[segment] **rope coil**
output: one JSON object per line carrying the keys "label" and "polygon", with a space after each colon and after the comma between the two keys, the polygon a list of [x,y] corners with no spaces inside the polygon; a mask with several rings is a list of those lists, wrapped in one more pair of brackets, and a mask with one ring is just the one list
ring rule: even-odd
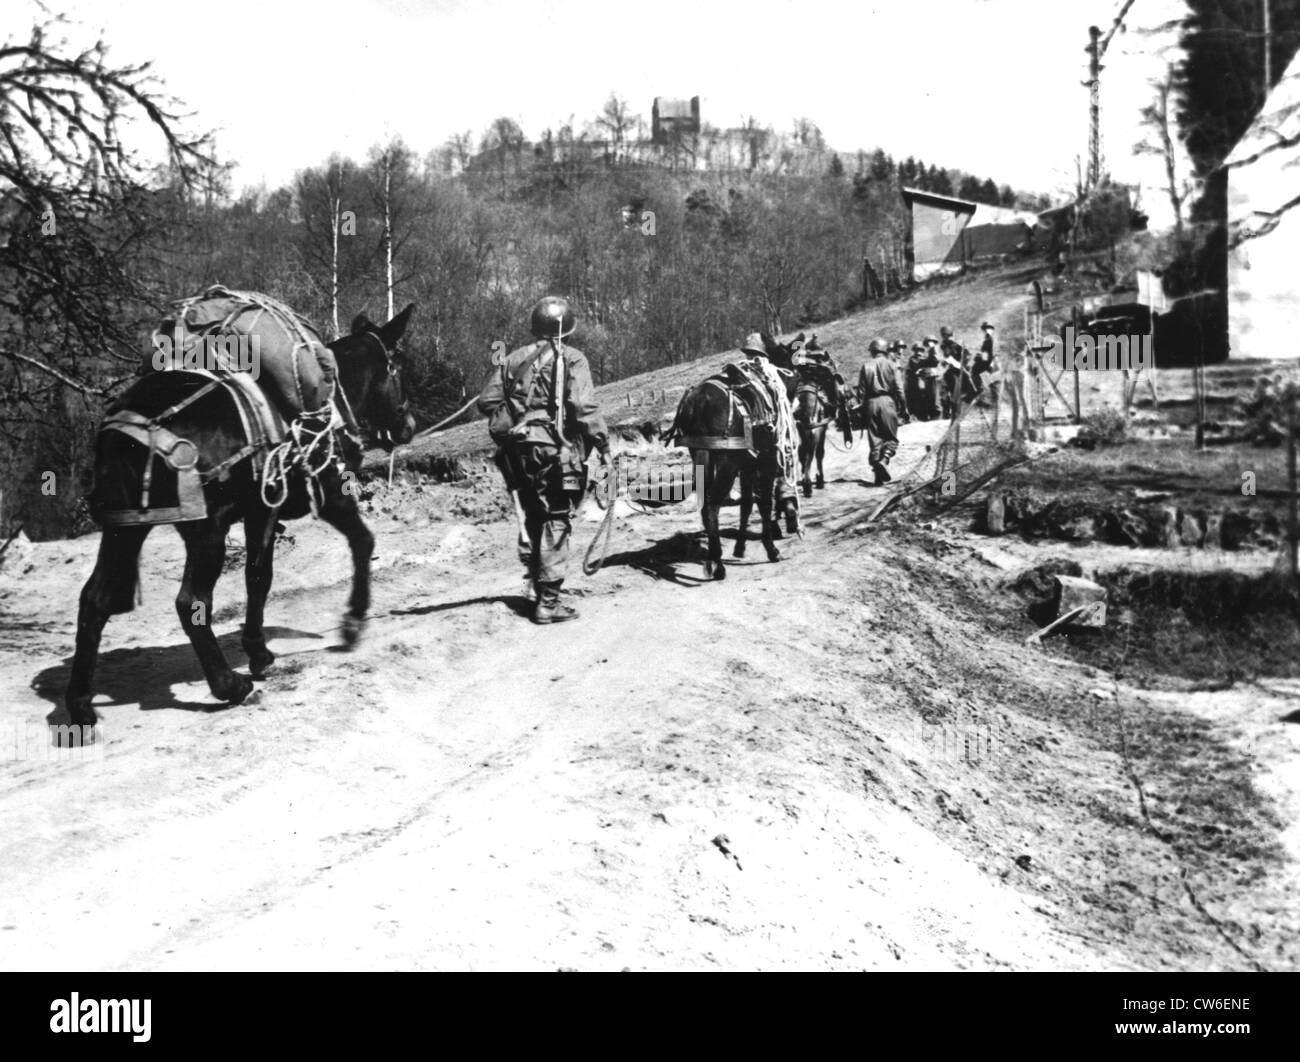
{"label": "rope coil", "polygon": [[[286,438],[270,450],[264,461],[261,488],[261,499],[268,508],[279,508],[287,500],[289,492],[288,476],[294,468],[301,466],[306,476],[313,484],[317,484],[317,478],[335,458],[335,437],[332,420],[332,407],[326,406],[292,421]],[[323,457],[313,462],[313,456],[320,447],[322,437],[325,441]],[[310,496],[314,512],[317,504],[315,494],[311,492]],[[310,425],[311,420],[323,425],[315,431]]]}

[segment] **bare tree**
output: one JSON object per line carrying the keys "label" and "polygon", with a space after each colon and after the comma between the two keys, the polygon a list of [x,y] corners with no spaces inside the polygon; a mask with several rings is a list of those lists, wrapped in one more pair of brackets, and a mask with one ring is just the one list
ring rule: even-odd
{"label": "bare tree", "polygon": [[639,121],[639,115],[631,114],[628,102],[611,92],[597,121],[598,127],[607,131],[613,144],[613,160],[618,163],[626,133]]}
{"label": "bare tree", "polygon": [[367,178],[371,198],[381,224],[379,254],[382,263],[387,303],[387,320],[394,316],[394,287],[407,276],[395,276],[394,256],[399,253],[410,237],[410,218],[415,181],[413,152],[399,139],[371,150]]}
{"label": "bare tree", "polygon": [[526,143],[526,139],[520,126],[511,118],[503,116],[495,119],[483,137],[482,146],[485,151],[493,151],[497,153],[503,194],[506,186],[507,160],[512,159],[515,173],[519,171],[521,154]]}
{"label": "bare tree", "polygon": [[1188,182],[1180,180],[1170,106],[1174,84],[1172,68],[1161,81],[1153,82],[1155,93],[1153,101],[1141,110],[1142,121],[1150,136],[1133,147],[1137,154],[1148,154],[1160,157],[1165,169],[1166,192],[1173,212],[1176,238],[1181,246],[1184,236],[1184,205],[1192,190]]}
{"label": "bare tree", "polygon": [[[11,236],[0,249],[0,357],[41,373],[84,394],[103,394],[107,387],[84,372],[101,354],[138,361],[136,315],[157,299],[149,284],[144,253],[166,224],[167,184],[179,198],[221,178],[210,136],[183,131],[186,116],[149,73],[149,65],[110,66],[103,40],[78,50],[61,35],[64,19],[52,18],[34,26],[27,40],[0,44],[0,213]],[[146,119],[169,165],[160,175],[120,137],[124,123],[137,116]]]}
{"label": "bare tree", "polygon": [[356,210],[362,193],[354,163],[334,155],[323,168],[304,171],[297,177],[297,197],[306,237],[303,251],[308,267],[329,275],[328,294],[329,312],[334,339],[341,334],[339,314],[340,295],[344,282],[344,250],[358,234]]}
{"label": "bare tree", "polygon": [[460,133],[454,134],[448,139],[447,144],[459,172],[464,172],[467,167],[472,155],[473,135],[469,129]]}

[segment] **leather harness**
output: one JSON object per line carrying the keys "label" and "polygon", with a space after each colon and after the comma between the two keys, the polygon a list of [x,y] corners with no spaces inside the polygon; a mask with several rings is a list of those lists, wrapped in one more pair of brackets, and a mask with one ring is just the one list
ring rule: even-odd
{"label": "leather harness", "polygon": [[[108,525],[151,524],[179,522],[206,518],[207,510],[202,486],[214,480],[224,481],[237,464],[275,445],[284,438],[285,428],[283,418],[248,374],[238,372],[220,376],[203,369],[163,370],[207,381],[179,402],[151,417],[124,408],[107,416],[100,431],[117,431],[147,448],[139,508],[104,511],[103,522]],[[219,464],[202,472],[198,471],[198,449],[190,440],[179,437],[163,424],[219,388],[230,394],[242,422],[246,444]],[[177,475],[178,506],[149,508],[155,456],[160,456]],[[253,464],[254,478],[260,477],[260,466]]]}
{"label": "leather harness", "polygon": [[756,451],[754,445],[750,410],[745,403],[737,398],[735,388],[716,378],[710,377],[703,382],[703,386],[710,386],[723,392],[728,400],[728,413],[727,424],[730,425],[733,415],[738,413],[741,419],[742,436],[681,435],[678,444],[689,449],[716,450],[745,450],[756,456]]}

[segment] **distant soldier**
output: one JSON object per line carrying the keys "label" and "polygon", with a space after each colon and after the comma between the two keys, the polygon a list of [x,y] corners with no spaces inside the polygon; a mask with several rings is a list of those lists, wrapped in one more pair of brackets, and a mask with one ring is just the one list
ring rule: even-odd
{"label": "distant soldier", "polygon": [[891,481],[888,466],[898,447],[897,433],[899,416],[908,417],[908,410],[894,367],[888,356],[884,343],[879,340],[872,340],[869,346],[870,358],[860,371],[858,387],[866,407],[866,426],[870,443],[869,460],[878,486]]}
{"label": "distant soldier", "polygon": [[975,358],[973,373],[975,387],[978,392],[986,392],[996,408],[999,399],[1000,383],[1000,363],[996,353],[995,326],[986,321],[981,324],[983,335],[980,349]]}
{"label": "distant soldier", "polygon": [[997,355],[994,325],[986,321],[980,325],[984,334],[980,349],[974,358],[973,378],[976,391],[981,396],[981,401],[992,405],[994,425],[993,429],[995,438],[998,430],[1002,384],[1000,360]]}
{"label": "distant soldier", "polygon": [[586,355],[562,341],[574,332],[576,320],[566,300],[549,296],[539,301],[531,313],[531,330],[537,341],[514,351],[490,373],[479,396],[478,409],[489,417],[489,433],[500,448],[501,462],[509,484],[519,492],[530,548],[529,569],[536,597],[532,621],[539,624],[562,622],[577,616],[575,609],[560,603],[560,591],[567,573],[572,517],[585,489],[587,446],[597,449],[604,463],[609,457],[608,433],[597,406]]}
{"label": "distant soldier", "polygon": [[941,382],[940,398],[944,419],[950,419],[960,413],[961,407],[975,396],[976,390],[972,376],[973,358],[970,352],[954,338],[952,328],[945,326],[940,331],[941,339],[939,353],[944,367]]}
{"label": "distant soldier", "polygon": [[942,409],[942,383],[943,371],[938,338],[931,335],[924,338],[924,348],[918,372],[923,401],[920,418],[927,421],[937,419]]}
{"label": "distant soldier", "polygon": [[904,378],[904,391],[908,409],[918,418],[925,419],[924,415],[925,405],[919,372],[925,358],[925,347],[921,342],[912,343],[910,354],[905,363]]}

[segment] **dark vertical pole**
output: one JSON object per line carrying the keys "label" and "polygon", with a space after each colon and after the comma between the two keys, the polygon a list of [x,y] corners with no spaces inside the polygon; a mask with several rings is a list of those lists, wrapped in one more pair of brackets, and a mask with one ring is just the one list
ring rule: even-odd
{"label": "dark vertical pole", "polygon": [[1270,0],[1262,0],[1263,20],[1262,32],[1263,40],[1263,73],[1264,79],[1262,99],[1266,99],[1272,86],[1271,63],[1271,23]]}
{"label": "dark vertical pole", "polygon": [[[1082,419],[1080,377],[1076,359],[1074,370],[1074,423],[1081,423]],[[1072,309],[1073,334],[1077,336],[1080,322],[1080,312],[1077,303]]]}
{"label": "dark vertical pole", "polygon": [[1300,522],[1297,511],[1297,455],[1295,411],[1300,395],[1293,394],[1288,397],[1287,405],[1288,413],[1287,423],[1288,435],[1288,477],[1289,487],[1288,510],[1289,538],[1288,544],[1290,572],[1293,582],[1300,578],[1300,559],[1298,547],[1300,540]]}
{"label": "dark vertical pole", "polygon": [[1099,89],[1101,68],[1100,63],[1101,48],[1099,39],[1101,34],[1099,27],[1092,25],[1089,29],[1090,43],[1086,50],[1090,56],[1089,70],[1090,105],[1089,110],[1089,156],[1086,188],[1090,191],[1097,189],[1100,180]]}

